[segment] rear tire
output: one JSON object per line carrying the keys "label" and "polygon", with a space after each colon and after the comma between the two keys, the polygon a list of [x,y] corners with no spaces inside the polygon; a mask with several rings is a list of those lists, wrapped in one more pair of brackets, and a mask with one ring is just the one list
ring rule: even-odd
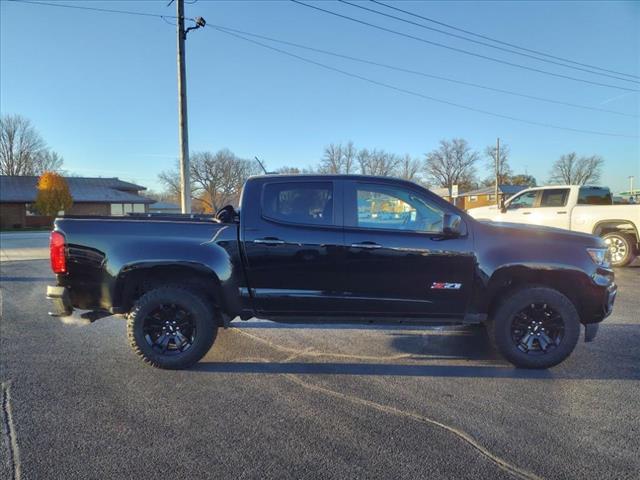
{"label": "rear tire", "polygon": [[212,306],[202,297],[190,290],[174,286],[157,288],[146,293],[137,300],[128,317],[127,328],[129,343],[136,354],[146,363],[158,368],[167,369],[185,369],[195,364],[210,350],[217,333],[217,327]]}
{"label": "rear tire", "polygon": [[609,249],[611,257],[611,265],[615,267],[624,267],[631,263],[635,257],[635,237],[631,234],[615,231],[606,234],[602,236]]}
{"label": "rear tire", "polygon": [[517,290],[507,296],[496,309],[489,333],[500,353],[515,366],[521,368],[544,369],[552,367],[560,363],[570,355],[576,346],[580,333],[579,316],[573,303],[561,293],[551,288],[531,286]]}

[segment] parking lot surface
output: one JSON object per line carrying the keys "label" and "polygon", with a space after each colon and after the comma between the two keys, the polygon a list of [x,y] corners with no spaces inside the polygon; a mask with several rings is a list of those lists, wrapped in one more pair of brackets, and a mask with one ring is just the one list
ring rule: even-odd
{"label": "parking lot surface", "polygon": [[2,391],[2,429],[0,478],[158,478],[166,475],[175,478],[635,478],[640,470],[640,295],[640,267],[618,270],[620,291],[614,313],[603,325],[595,342],[580,345],[566,362],[548,371],[515,370],[488,347],[482,329],[455,327],[282,325],[260,320],[234,321],[232,328],[221,330],[212,351],[193,369],[186,371],[160,371],[142,364],[128,348],[123,320],[113,316],[82,327],[48,317],[44,289],[53,279],[47,260],[4,260],[0,266],[1,297],[0,356]]}

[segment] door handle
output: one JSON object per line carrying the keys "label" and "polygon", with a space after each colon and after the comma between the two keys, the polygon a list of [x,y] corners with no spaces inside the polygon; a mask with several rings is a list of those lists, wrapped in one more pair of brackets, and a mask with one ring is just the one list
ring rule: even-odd
{"label": "door handle", "polygon": [[530,212],[522,212],[522,215],[529,215],[532,213]]}
{"label": "door handle", "polygon": [[286,244],[285,243],[285,241],[277,238],[271,237],[264,237],[266,238],[258,239],[254,239],[253,242],[257,244],[274,245]]}
{"label": "door handle", "polygon": [[558,211],[555,213],[560,214],[567,214],[567,211]]}
{"label": "door handle", "polygon": [[382,245],[378,244],[374,242],[363,242],[359,243],[355,243],[351,244],[352,249],[353,248],[370,249],[377,249],[382,248]]}

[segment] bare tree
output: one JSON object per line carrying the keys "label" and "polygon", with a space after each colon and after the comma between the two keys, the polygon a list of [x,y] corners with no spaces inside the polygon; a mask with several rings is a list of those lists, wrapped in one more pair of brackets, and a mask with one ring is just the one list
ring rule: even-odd
{"label": "bare tree", "polygon": [[339,174],[344,173],[342,146],[339,144],[330,144],[325,147],[323,156],[320,162],[319,169],[320,173],[335,174]]}
{"label": "bare tree", "polygon": [[194,186],[202,202],[214,212],[228,204],[238,205],[241,190],[247,178],[260,172],[259,166],[253,161],[238,158],[229,149],[223,149],[214,154],[207,152],[201,152],[193,154],[191,162],[191,175]]}
{"label": "bare tree", "polygon": [[353,173],[355,168],[356,152],[353,142],[349,141],[344,147],[342,144],[329,144],[324,150],[323,156],[317,169],[320,173],[335,174],[346,174]]}
{"label": "bare tree", "polygon": [[468,188],[475,183],[475,165],[478,159],[478,152],[472,151],[466,140],[457,138],[450,141],[445,140],[441,140],[439,148],[427,154],[424,168],[429,178],[437,185],[449,189],[449,194],[451,194],[452,186],[456,184]]}
{"label": "bare tree", "polygon": [[[508,184],[510,176],[513,174],[509,164],[510,150],[509,145],[505,144],[500,146],[500,157],[498,163],[498,181],[499,185]],[[497,147],[494,145],[486,147],[485,152],[485,156],[487,157],[487,161],[486,165],[488,170],[492,172],[483,183],[486,185],[495,185],[496,173],[495,175],[496,165]]]}
{"label": "bare tree", "polygon": [[594,183],[599,181],[604,161],[602,157],[596,155],[579,157],[574,151],[570,153],[563,155],[553,164],[550,176],[550,183],[574,185],[584,185],[588,183]]}
{"label": "bare tree", "polygon": [[358,151],[357,158],[360,169],[360,173],[364,175],[389,176],[397,176],[397,169],[401,162],[401,159],[397,155],[386,152],[383,150],[376,150],[370,151],[366,149]]}
{"label": "bare tree", "polygon": [[7,175],[37,175],[47,170],[58,170],[62,164],[62,158],[52,152],[48,152],[46,144],[40,135],[28,119],[19,115],[3,115],[0,119],[0,174]]}
{"label": "bare tree", "polygon": [[[241,190],[247,178],[260,173],[260,169],[256,162],[239,158],[228,149],[224,149],[215,153],[207,152],[197,152],[191,154],[190,170],[192,197],[200,203],[206,212],[215,212],[227,204],[238,205]],[[159,175],[159,179],[165,186],[167,191],[171,196],[180,194],[179,170],[177,163],[173,170],[164,171]]]}
{"label": "bare tree", "polygon": [[[164,185],[165,189],[164,194],[168,196],[176,199],[180,199],[181,189],[180,177],[179,168],[179,163],[176,159],[175,164],[173,169],[169,170],[162,171],[158,176],[159,181]],[[192,198],[193,196],[193,184],[191,184],[192,188]]]}
{"label": "bare tree", "polygon": [[312,168],[305,167],[301,168],[297,167],[284,166],[277,169],[276,172],[280,174],[290,175],[305,174],[310,174],[314,173]]}
{"label": "bare tree", "polygon": [[533,187],[537,186],[537,182],[535,178],[531,175],[527,174],[518,174],[512,175],[509,179],[509,183],[512,185],[523,185],[529,187]]}
{"label": "bare tree", "polygon": [[357,151],[352,141],[349,141],[345,147],[342,150],[344,173],[349,174],[354,172],[357,153]]}
{"label": "bare tree", "polygon": [[398,176],[403,179],[413,181],[417,183],[421,183],[422,179],[420,176],[421,164],[419,159],[412,158],[409,154],[405,154],[405,155],[400,162]]}
{"label": "bare tree", "polygon": [[61,169],[64,161],[63,157],[56,152],[52,150],[49,150],[42,152],[38,160],[34,166],[34,175],[40,175],[46,172],[59,172]]}

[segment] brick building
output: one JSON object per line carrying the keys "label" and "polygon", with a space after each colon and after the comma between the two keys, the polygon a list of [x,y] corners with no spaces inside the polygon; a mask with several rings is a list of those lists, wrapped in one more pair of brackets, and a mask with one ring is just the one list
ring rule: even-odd
{"label": "brick building", "polygon": [[[459,194],[457,205],[460,208],[467,210],[473,208],[496,204],[495,193],[495,186],[490,186],[479,189]],[[504,201],[527,187],[522,185],[499,185],[499,195]]]}
{"label": "brick building", "polygon": [[[141,196],[140,192],[146,190],[146,187],[123,181],[117,178],[65,177],[69,187],[73,201],[72,207],[64,213],[74,215],[125,215],[129,213],[141,213],[148,212],[148,207],[154,200]],[[47,226],[51,225],[52,218],[42,216],[33,211],[31,206],[36,200],[38,176],[10,176],[0,175],[0,229]]]}

